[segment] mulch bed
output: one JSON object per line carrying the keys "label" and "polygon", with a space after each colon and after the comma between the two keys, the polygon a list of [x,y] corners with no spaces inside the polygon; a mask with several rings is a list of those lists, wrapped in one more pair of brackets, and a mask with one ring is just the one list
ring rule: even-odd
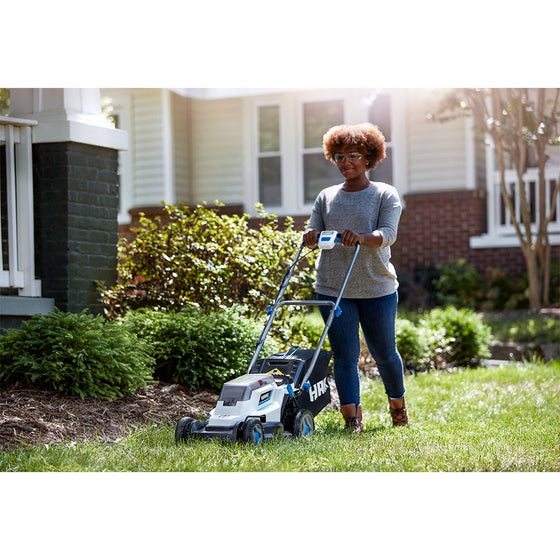
{"label": "mulch bed", "polygon": [[215,406],[219,395],[214,393],[189,391],[178,385],[160,384],[149,385],[146,389],[109,402],[90,400],[84,400],[74,396],[66,396],[54,391],[44,390],[18,384],[0,391],[0,450],[7,450],[25,444],[31,445],[56,442],[64,440],[81,441],[88,439],[111,442],[117,441],[125,435],[139,426],[146,425],[175,423],[183,416],[197,417],[206,414]]}

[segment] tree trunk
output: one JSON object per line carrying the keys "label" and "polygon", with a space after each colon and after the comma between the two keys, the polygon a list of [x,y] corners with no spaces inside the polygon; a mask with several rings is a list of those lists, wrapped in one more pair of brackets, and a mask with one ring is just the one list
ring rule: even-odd
{"label": "tree trunk", "polygon": [[529,306],[531,311],[537,311],[542,307],[541,292],[541,282],[539,272],[539,268],[537,260],[537,255],[534,250],[528,249],[530,250],[524,253],[527,266],[528,279],[529,283]]}

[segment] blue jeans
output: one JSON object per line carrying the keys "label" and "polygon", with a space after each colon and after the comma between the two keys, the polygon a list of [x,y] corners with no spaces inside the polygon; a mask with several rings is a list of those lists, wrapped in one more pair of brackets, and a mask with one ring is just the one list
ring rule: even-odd
{"label": "blue jeans", "polygon": [[[391,398],[400,398],[404,396],[404,371],[402,359],[396,347],[395,325],[398,300],[398,293],[378,298],[364,299],[341,299],[340,306],[342,313],[334,319],[328,334],[334,360],[334,377],[341,404],[360,404],[360,383],[358,365],[360,350],[360,338],[359,327],[361,326],[369,350],[376,363],[387,394]],[[329,307],[319,307],[325,322],[330,311]],[[316,299],[336,301],[335,297],[318,294]]]}

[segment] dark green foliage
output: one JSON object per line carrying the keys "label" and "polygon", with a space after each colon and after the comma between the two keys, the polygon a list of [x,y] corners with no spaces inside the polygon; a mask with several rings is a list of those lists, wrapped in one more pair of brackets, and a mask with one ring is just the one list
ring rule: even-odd
{"label": "dark green foliage", "polygon": [[[199,205],[194,210],[184,206],[165,206],[167,217],[150,219],[141,215],[139,227],[134,230],[136,235],[132,241],[120,239],[118,271],[121,283],[109,288],[101,288],[101,294],[108,317],[123,316],[127,310],[147,307],[152,309],[177,311],[189,305],[196,305],[206,312],[227,308],[234,304],[246,304],[255,315],[266,309],[276,294],[284,272],[290,264],[302,240],[301,233],[294,230],[292,218],[287,218],[281,231],[276,217],[261,212],[259,229],[249,228],[249,215],[225,215],[216,210]],[[311,289],[314,254],[310,254],[294,274],[287,295],[300,291],[308,293]]]}
{"label": "dark green foliage", "polygon": [[502,269],[493,267],[488,267],[486,271],[482,284],[484,292],[477,308],[485,311],[500,310],[504,310],[527,309],[529,303],[527,274],[520,276],[512,276]]}
{"label": "dark green foliage", "polygon": [[416,371],[425,367],[426,355],[428,351],[427,341],[422,336],[421,330],[411,321],[406,319],[397,318],[396,325],[396,329],[397,347],[407,370]]}
{"label": "dark green foliage", "polygon": [[[155,377],[163,381],[178,383],[189,388],[200,388],[219,389],[226,380],[246,373],[255,349],[257,340],[262,331],[262,325],[241,315],[239,307],[207,314],[194,307],[188,307],[178,312],[141,309],[129,312],[118,322],[148,342],[156,360]],[[270,336],[261,355],[264,356],[277,350]]]}
{"label": "dark green foliage", "polygon": [[463,258],[458,260],[443,264],[436,265],[436,276],[433,281],[434,295],[436,305],[446,306],[451,305],[457,307],[468,307],[473,308],[482,297],[480,277],[474,266],[468,263]]}
{"label": "dark green foliage", "polygon": [[[438,306],[444,307],[448,306],[477,309],[485,311],[527,309],[529,298],[527,274],[520,276],[513,276],[503,269],[488,266],[483,275],[479,273],[474,266],[463,259],[459,259],[438,265],[434,269],[431,284],[433,292],[433,302]],[[551,302],[558,295],[558,289],[554,287],[558,277],[554,273],[556,262],[552,261],[550,290],[551,288]]]}
{"label": "dark green foliage", "polygon": [[490,356],[489,347],[491,340],[491,331],[475,313],[468,309],[458,309],[451,307],[443,309],[435,308],[420,319],[420,326],[433,331],[444,329],[446,337],[452,342],[447,362],[449,365],[460,366],[474,366],[479,364],[481,360]]}
{"label": "dark green foliage", "polygon": [[446,333],[445,328],[439,328],[433,325],[417,324],[408,319],[397,317],[396,326],[396,332],[397,346],[404,363],[406,370],[413,372],[428,370],[441,369],[447,367],[452,345],[452,340]]}
{"label": "dark green foliage", "polygon": [[47,315],[37,315],[23,323],[20,329],[7,330],[0,338],[0,387],[19,381],[28,381],[37,386],[84,398],[111,400],[144,387],[152,380],[153,359],[147,354],[148,347],[134,335],[115,322],[104,322],[102,317],[89,315],[85,312],[74,314],[55,310]]}
{"label": "dark green foliage", "polygon": [[[296,344],[302,348],[316,348],[319,342],[325,326],[324,322],[318,311],[309,311],[309,308],[297,310],[296,308],[292,308],[288,312],[285,307],[284,312],[287,316],[282,316],[282,309],[277,315],[278,321],[275,320],[272,330],[274,337],[288,347]],[[328,337],[324,340],[323,350],[330,350],[330,346]]]}
{"label": "dark green foliage", "polygon": [[496,339],[503,342],[531,343],[535,345],[552,344],[560,342],[560,320],[556,317],[532,314],[528,314],[511,318],[504,317],[500,314],[494,315],[489,314],[485,316],[485,321],[490,327]]}

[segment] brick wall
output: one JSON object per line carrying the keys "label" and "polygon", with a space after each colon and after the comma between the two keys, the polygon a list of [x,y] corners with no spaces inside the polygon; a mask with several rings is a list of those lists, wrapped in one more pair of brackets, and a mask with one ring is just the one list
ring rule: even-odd
{"label": "brick wall", "polygon": [[100,313],[102,308],[98,301],[95,283],[99,279],[110,285],[116,281],[116,246],[118,238],[118,154],[116,150],[68,142],[59,143],[37,144],[33,146],[35,205],[37,217],[36,234],[37,275],[42,281],[43,297],[54,297],[56,306],[65,311],[78,312],[85,308],[94,313]]}
{"label": "brick wall", "polygon": [[[460,190],[446,192],[409,194],[404,197],[406,206],[401,217],[398,239],[392,250],[392,260],[400,275],[409,275],[419,269],[426,269],[437,264],[463,258],[473,264],[481,274],[489,267],[496,267],[506,271],[513,275],[521,275],[525,270],[525,262],[520,249],[516,247],[506,248],[470,249],[470,238],[486,233],[486,192],[478,190]],[[560,247],[552,248],[553,257],[560,256]]]}
{"label": "brick wall", "polygon": [[392,259],[398,271],[412,271],[418,268],[427,268],[434,264],[460,258],[467,258],[470,252],[469,243],[470,236],[483,234],[486,230],[486,201],[484,192],[476,190],[462,190],[447,192],[410,194],[404,197],[406,205],[402,213],[397,241],[392,250]]}

